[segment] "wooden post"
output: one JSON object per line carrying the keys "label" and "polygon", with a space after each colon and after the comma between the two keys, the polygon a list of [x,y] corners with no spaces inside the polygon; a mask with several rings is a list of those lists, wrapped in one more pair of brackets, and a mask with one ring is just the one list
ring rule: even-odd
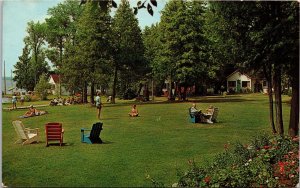
{"label": "wooden post", "polygon": [[4,95],[6,95],[6,74],[5,71],[6,73],[5,68],[5,59],[4,61]]}

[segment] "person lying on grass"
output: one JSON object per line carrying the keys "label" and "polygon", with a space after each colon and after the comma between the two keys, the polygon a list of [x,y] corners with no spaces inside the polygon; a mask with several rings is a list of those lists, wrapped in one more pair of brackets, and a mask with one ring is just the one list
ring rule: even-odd
{"label": "person lying on grass", "polygon": [[32,106],[34,105],[30,105],[29,109],[28,110],[23,116],[25,117],[29,117],[42,115],[48,113],[46,111],[42,111],[38,110],[37,109]]}
{"label": "person lying on grass", "polygon": [[133,107],[132,108],[130,114],[129,112],[129,116],[133,117],[137,117],[139,114],[135,104],[131,106]]}

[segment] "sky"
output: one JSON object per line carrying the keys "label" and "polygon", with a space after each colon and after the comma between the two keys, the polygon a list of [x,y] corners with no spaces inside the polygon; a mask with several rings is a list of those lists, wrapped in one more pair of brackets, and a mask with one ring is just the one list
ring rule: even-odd
{"label": "sky", "polygon": [[[18,57],[22,55],[22,50],[24,46],[23,38],[27,35],[26,29],[28,22],[32,21],[37,22],[37,21],[44,22],[45,18],[47,18],[47,10],[55,6],[59,3],[63,2],[65,0],[4,0],[2,3],[2,10],[0,14],[2,14],[2,53],[3,51],[1,64],[2,66],[2,78],[4,75],[4,60],[5,62],[6,77],[10,77],[11,73],[14,69],[13,65],[15,65],[18,60]],[[151,16],[146,9],[140,9],[137,16],[141,29],[154,23],[159,22],[160,18],[160,12],[165,5],[167,0],[157,0],[159,6],[157,7],[152,6],[155,15]],[[135,6],[138,0],[130,0],[132,7]],[[121,0],[115,0],[119,6]],[[150,3],[150,0],[146,1]],[[78,0],[78,4],[80,1]]]}

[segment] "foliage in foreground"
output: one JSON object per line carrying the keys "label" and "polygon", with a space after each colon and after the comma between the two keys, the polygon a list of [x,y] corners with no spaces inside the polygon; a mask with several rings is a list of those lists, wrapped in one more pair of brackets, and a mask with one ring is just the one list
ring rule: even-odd
{"label": "foliage in foreground", "polygon": [[270,137],[266,135],[261,135],[254,138],[249,145],[243,145],[237,142],[232,148],[226,144],[224,145],[225,151],[215,157],[212,163],[204,167],[197,167],[194,161],[189,161],[190,165],[190,169],[184,173],[179,173],[179,181],[172,186],[187,187],[294,187],[298,183],[299,175],[299,138],[281,137],[278,136]]}

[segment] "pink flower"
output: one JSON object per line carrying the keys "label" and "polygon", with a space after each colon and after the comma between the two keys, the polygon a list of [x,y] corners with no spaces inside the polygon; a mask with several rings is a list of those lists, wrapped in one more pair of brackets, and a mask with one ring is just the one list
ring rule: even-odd
{"label": "pink flower", "polygon": [[289,174],[289,178],[293,178],[295,176],[293,174]]}

